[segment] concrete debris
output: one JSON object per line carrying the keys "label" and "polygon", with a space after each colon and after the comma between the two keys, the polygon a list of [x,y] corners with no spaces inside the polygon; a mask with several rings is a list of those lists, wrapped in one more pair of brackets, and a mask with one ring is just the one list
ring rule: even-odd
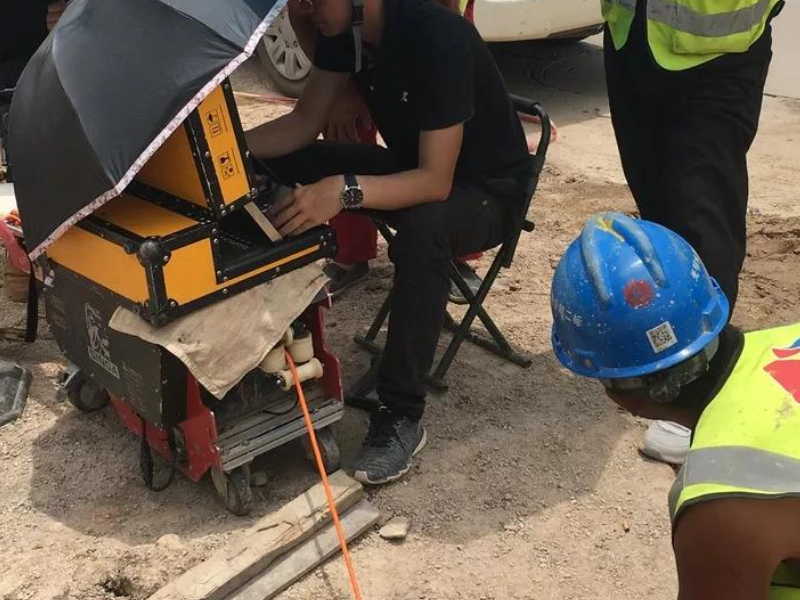
{"label": "concrete debris", "polygon": [[402,540],[406,538],[410,527],[410,522],[408,519],[401,517],[395,517],[388,522],[379,530],[379,534],[383,539],[392,540]]}

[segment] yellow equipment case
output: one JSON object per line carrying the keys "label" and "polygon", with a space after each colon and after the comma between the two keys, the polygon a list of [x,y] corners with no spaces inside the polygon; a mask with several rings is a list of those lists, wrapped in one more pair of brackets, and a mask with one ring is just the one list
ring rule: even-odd
{"label": "yellow equipment case", "polygon": [[126,191],[71,229],[46,251],[49,260],[111,291],[122,306],[127,306],[155,325],[161,325],[188,312],[234,294],[319,259],[336,255],[334,231],[326,226],[318,227],[302,235],[273,242],[249,213],[240,209],[250,202],[264,215],[284,190],[267,175],[255,176],[228,81],[209,95],[148,162]]}

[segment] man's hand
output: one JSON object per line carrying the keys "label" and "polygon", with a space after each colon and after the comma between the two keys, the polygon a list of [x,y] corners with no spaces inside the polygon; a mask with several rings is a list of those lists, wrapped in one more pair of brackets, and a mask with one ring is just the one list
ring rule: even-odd
{"label": "man's hand", "polygon": [[339,213],[342,209],[340,196],[344,185],[344,177],[340,175],[325,178],[313,184],[305,186],[299,186],[286,196],[277,208],[275,223],[281,234],[285,236],[298,235],[314,227],[327,222]]}
{"label": "man's hand", "polygon": [[58,0],[60,1],[49,3],[46,18],[46,23],[48,31],[52,30],[58,22],[66,7],[66,0]]}
{"label": "man's hand", "polygon": [[326,139],[332,141],[357,143],[362,141],[360,132],[372,129],[372,121],[369,110],[363,98],[352,81],[351,81],[338,98],[331,111],[324,135]]}

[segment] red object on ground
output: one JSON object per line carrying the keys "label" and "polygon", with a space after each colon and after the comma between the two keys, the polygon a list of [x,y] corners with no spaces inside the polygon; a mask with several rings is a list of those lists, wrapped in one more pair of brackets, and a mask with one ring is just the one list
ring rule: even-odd
{"label": "red object on ground", "polygon": [[[365,216],[349,212],[341,212],[329,222],[336,234],[338,249],[335,261],[344,265],[350,265],[371,260],[377,257],[377,230],[372,220]],[[373,123],[368,129],[358,124],[360,143],[377,144],[377,129]]]}
{"label": "red object on ground", "polygon": [[[9,262],[15,269],[24,273],[30,273],[30,262],[27,255],[18,238],[10,228],[6,220],[0,218],[0,244],[4,245],[6,249]],[[12,218],[10,214],[7,219]]]}
{"label": "red object on ground", "polygon": [[335,258],[336,262],[345,265],[350,265],[371,260],[377,257],[377,230],[371,219],[363,215],[349,212],[341,212],[329,222],[336,233],[338,252]]}
{"label": "red object on ground", "polygon": [[[218,434],[214,414],[201,402],[199,385],[193,376],[187,372],[186,381],[186,410],[187,418],[178,425],[182,432],[186,448],[186,463],[181,465],[181,469],[188,478],[197,483],[211,467],[221,467],[219,452],[216,443]],[[167,431],[161,427],[143,420],[124,399],[111,395],[111,402],[124,425],[136,435],[141,436],[146,427],[148,445],[167,462],[171,462],[173,458],[169,443]]]}

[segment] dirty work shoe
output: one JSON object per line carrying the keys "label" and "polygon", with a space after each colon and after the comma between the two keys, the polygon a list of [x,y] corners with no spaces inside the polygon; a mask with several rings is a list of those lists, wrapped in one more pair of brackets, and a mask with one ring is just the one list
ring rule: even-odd
{"label": "dirty work shoe", "polygon": [[324,272],[331,280],[328,286],[331,297],[337,298],[347,289],[365,278],[369,272],[369,267],[368,262],[363,262],[355,263],[349,266],[344,266],[338,263],[331,261],[324,268]]}
{"label": "dirty work shoe", "polygon": [[649,457],[662,462],[679,465],[684,463],[690,448],[691,430],[677,423],[665,421],[654,421],[645,433],[642,453]]}
{"label": "dirty work shoe", "polygon": [[[456,268],[466,283],[473,295],[477,294],[483,281],[477,274],[475,270],[466,263],[458,261],[456,261]],[[451,303],[464,305],[469,303],[455,283],[451,281],[450,286],[449,299]]]}
{"label": "dirty work shoe", "polygon": [[392,413],[383,406],[377,411],[371,414],[369,428],[360,452],[353,465],[354,478],[364,484],[375,485],[383,484],[398,479],[410,470],[412,458],[423,449],[427,441],[426,432],[420,421]]}

